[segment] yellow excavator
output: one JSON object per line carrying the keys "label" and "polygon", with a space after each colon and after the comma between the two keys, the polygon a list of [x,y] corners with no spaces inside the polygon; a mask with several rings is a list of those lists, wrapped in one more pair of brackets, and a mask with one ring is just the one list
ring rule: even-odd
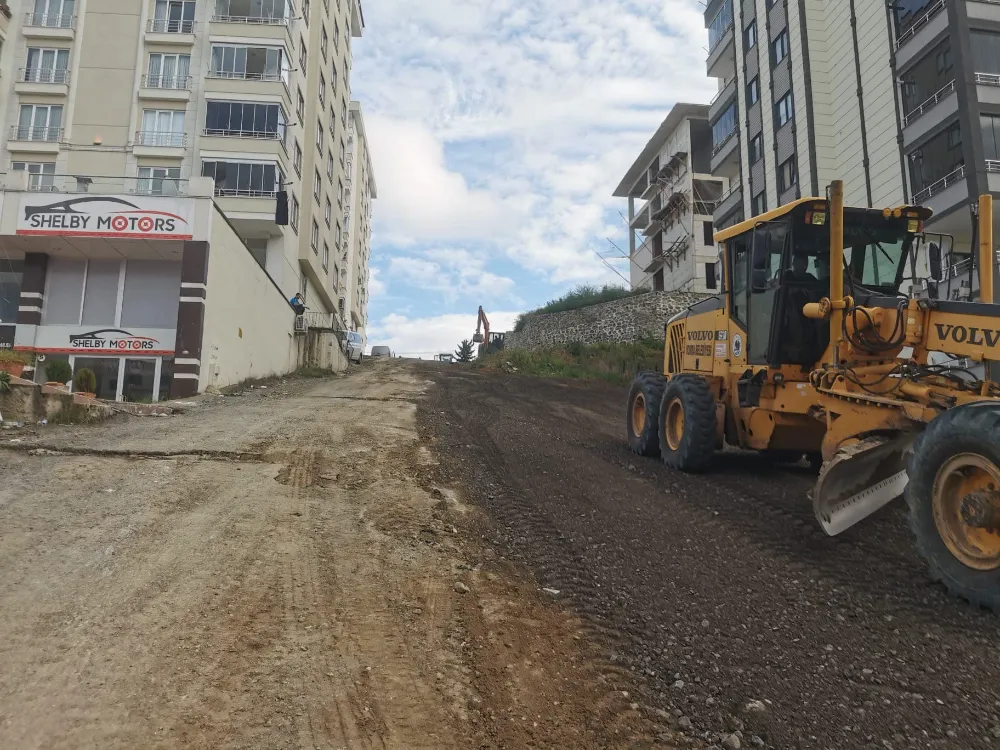
{"label": "yellow excavator", "polygon": [[993,301],[992,196],[979,198],[977,242],[980,300],[976,302],[936,299],[916,273],[918,253],[929,248],[940,265],[940,249],[950,238],[939,234],[937,245],[923,228],[932,211],[919,205],[880,209],[844,207],[842,181],[833,181],[825,198],[803,198],[714,234],[720,249],[722,291],[672,318],[666,325],[663,373],[640,373],[631,387],[626,417],[627,442],[636,454],[661,457],[668,466],[688,473],[709,471],[716,453],[727,445],[787,460],[810,458],[820,474],[811,496],[816,519],[827,534],[836,536],[897,498],[905,496],[916,544],[932,574],[954,594],[1000,613],[1000,385],[989,378],[988,364],[1000,361],[1000,306]]}

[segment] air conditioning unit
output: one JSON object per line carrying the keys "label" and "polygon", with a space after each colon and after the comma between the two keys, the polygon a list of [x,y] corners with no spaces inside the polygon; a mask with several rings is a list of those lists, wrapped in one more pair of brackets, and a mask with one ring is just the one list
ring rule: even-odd
{"label": "air conditioning unit", "polygon": [[303,334],[307,333],[308,329],[308,324],[305,315],[296,315],[294,322],[294,329],[295,333]]}

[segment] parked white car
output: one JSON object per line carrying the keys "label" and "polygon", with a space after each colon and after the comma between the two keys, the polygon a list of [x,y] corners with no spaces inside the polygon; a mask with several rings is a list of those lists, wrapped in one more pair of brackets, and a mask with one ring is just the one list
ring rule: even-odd
{"label": "parked white car", "polygon": [[372,347],[370,356],[373,358],[391,358],[392,354],[391,349],[387,346],[383,346],[374,346]]}
{"label": "parked white car", "polygon": [[348,359],[358,364],[362,363],[364,346],[364,342],[360,334],[354,331],[348,331],[345,343],[345,349]]}

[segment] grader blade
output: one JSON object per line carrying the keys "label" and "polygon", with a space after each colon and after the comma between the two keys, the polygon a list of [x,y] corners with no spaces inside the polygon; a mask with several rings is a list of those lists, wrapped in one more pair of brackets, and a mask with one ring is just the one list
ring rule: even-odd
{"label": "grader blade", "polygon": [[843,449],[830,461],[825,464],[813,493],[814,513],[823,530],[830,536],[836,536],[902,495],[907,484],[906,462],[914,440],[913,436],[903,436],[894,439],[872,438]]}

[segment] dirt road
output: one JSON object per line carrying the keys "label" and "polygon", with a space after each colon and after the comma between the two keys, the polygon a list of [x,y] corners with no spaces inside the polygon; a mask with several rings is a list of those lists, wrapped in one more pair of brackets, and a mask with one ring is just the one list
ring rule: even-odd
{"label": "dirt road", "polygon": [[721,455],[714,474],[698,477],[674,473],[657,461],[631,455],[624,444],[624,389],[595,385],[565,384],[513,376],[483,376],[452,368],[438,368],[420,418],[442,437],[439,449],[453,475],[466,477],[472,498],[496,519],[491,542],[537,571],[540,585],[561,589],[598,630],[608,658],[646,677],[663,710],[682,712],[692,734],[718,741],[718,733],[742,726],[741,747],[805,748],[823,750],[930,748],[969,750],[1000,747],[1000,661],[995,644],[1000,621],[950,597],[928,581],[904,523],[903,508],[896,505],[835,541],[817,531],[805,494],[815,480],[806,469],[776,468],[746,455]]}
{"label": "dirt road", "polygon": [[170,418],[123,417],[101,427],[49,428],[34,435],[0,434],[0,748],[397,748],[660,747],[672,741],[666,714],[651,707],[641,683],[620,666],[603,658],[594,630],[483,541],[493,525],[464,499],[463,476],[438,463],[443,444],[416,422],[416,403],[428,404],[426,370],[384,362],[335,380],[286,382],[239,396],[215,399]]}

